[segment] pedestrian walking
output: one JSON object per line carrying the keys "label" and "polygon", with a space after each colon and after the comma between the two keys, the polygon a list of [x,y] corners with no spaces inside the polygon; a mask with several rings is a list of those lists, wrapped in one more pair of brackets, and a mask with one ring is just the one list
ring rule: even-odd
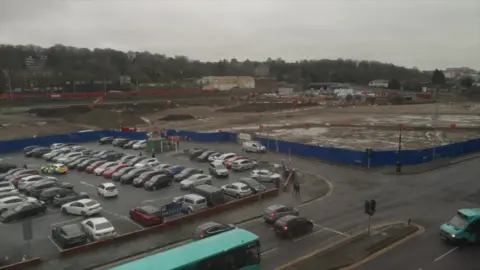
{"label": "pedestrian walking", "polygon": [[294,195],[297,196],[301,195],[300,194],[300,186],[298,182],[296,181],[295,180],[293,187],[294,191]]}
{"label": "pedestrian walking", "polygon": [[155,158],[155,152],[152,153],[152,158]]}
{"label": "pedestrian walking", "polygon": [[23,169],[27,169],[27,165],[25,163],[23,167],[25,168]]}

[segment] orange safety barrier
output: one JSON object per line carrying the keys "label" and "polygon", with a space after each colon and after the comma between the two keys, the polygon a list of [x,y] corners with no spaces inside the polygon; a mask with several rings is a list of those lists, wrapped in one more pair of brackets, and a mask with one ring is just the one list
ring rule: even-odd
{"label": "orange safety barrier", "polygon": [[266,191],[260,194],[255,194],[248,197],[223,204],[188,215],[183,216],[166,222],[162,224],[150,227],[140,230],[120,235],[114,238],[94,242],[64,250],[60,252],[60,256],[69,256],[80,253],[106,245],[119,243],[134,238],[163,230],[170,227],[175,227],[179,225],[198,218],[202,218],[221,213],[227,210],[239,207],[240,206],[257,201],[262,198],[272,197],[278,195],[278,189],[274,188]]}
{"label": "orange safety barrier", "polygon": [[36,266],[43,262],[41,260],[39,257],[28,260],[27,260],[12,264],[3,266],[0,267],[0,270],[20,270],[30,267]]}

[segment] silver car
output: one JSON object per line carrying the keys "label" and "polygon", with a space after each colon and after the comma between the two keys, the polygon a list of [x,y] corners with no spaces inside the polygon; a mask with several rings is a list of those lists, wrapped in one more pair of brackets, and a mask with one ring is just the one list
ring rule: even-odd
{"label": "silver car", "polygon": [[252,169],[257,166],[257,162],[252,160],[244,159],[242,160],[237,160],[232,163],[231,169],[237,171],[244,171],[250,169]]}
{"label": "silver car", "polygon": [[250,178],[254,179],[260,182],[273,182],[277,179],[281,179],[281,175],[270,171],[265,169],[262,169],[258,170],[253,170],[250,175]]}
{"label": "silver car", "polygon": [[273,223],[278,219],[287,215],[291,215],[298,216],[299,214],[299,209],[295,208],[296,207],[291,207],[278,204],[276,204],[268,207],[264,210],[263,217],[266,223]]}

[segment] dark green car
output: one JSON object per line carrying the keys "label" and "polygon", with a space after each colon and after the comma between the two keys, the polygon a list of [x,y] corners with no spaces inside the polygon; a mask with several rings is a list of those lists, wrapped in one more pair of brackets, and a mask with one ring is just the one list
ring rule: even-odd
{"label": "dark green car", "polygon": [[69,248],[86,244],[88,241],[87,236],[83,230],[80,224],[71,224],[55,227],[52,230],[52,237],[56,243],[58,243],[61,247],[65,248]]}

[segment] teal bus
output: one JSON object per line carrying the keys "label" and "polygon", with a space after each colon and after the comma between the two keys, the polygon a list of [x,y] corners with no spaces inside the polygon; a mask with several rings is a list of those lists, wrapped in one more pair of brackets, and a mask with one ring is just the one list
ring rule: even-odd
{"label": "teal bus", "polygon": [[111,270],[260,270],[260,244],[258,236],[248,231],[238,228],[213,236],[186,244],[169,250],[121,265],[111,268]]}

